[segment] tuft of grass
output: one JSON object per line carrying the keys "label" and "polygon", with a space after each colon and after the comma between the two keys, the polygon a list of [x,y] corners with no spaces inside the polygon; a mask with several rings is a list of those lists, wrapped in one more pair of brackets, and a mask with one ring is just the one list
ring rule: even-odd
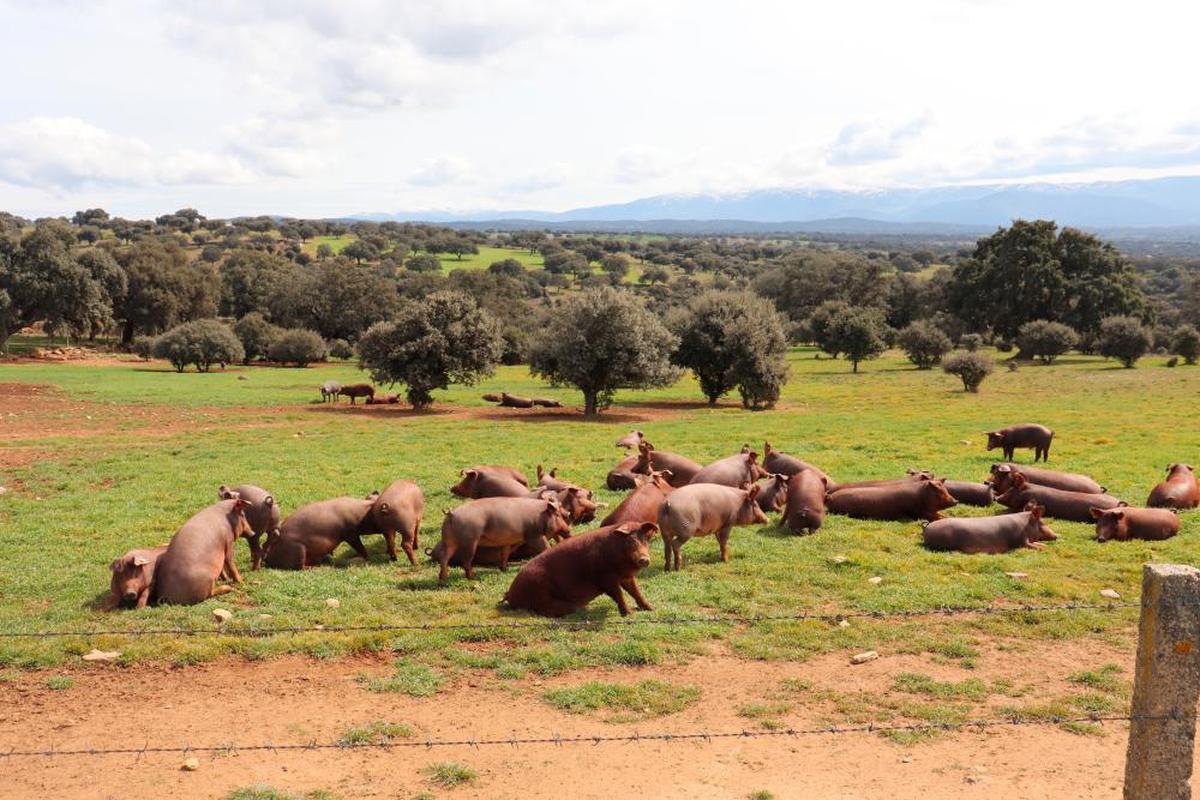
{"label": "tuft of grass", "polygon": [[364,684],[369,691],[381,693],[403,693],[415,697],[427,697],[436,694],[445,681],[440,673],[425,665],[411,662],[405,659],[399,659],[395,665],[394,672],[389,676],[373,678],[359,676],[359,683]]}
{"label": "tuft of grass", "polygon": [[456,761],[433,763],[422,770],[433,784],[446,788],[451,788],[473,782],[477,779],[477,772],[468,766]]}
{"label": "tuft of grass", "polygon": [[747,800],[774,800],[775,796],[773,793],[767,790],[757,790],[747,795]]}
{"label": "tuft of grass", "polygon": [[985,700],[990,693],[984,681],[972,678],[959,682],[935,680],[928,676],[916,673],[900,673],[893,679],[893,691],[917,694],[946,699],[965,699],[979,702]]}
{"label": "tuft of grass", "polygon": [[75,678],[69,676],[59,675],[53,675],[46,678],[46,684],[49,689],[56,691],[66,690],[74,686],[76,682]]}
{"label": "tuft of grass", "polygon": [[660,680],[645,680],[634,684],[622,684],[594,681],[574,686],[549,690],[542,694],[544,700],[556,708],[574,713],[582,713],[604,711],[609,712],[609,722],[628,722],[663,716],[681,711],[696,702],[701,697],[701,689],[692,686],[675,684]]}
{"label": "tuft of grass", "polygon": [[783,723],[779,718],[793,710],[793,705],[786,702],[778,701],[776,702],[758,702],[741,705],[737,710],[739,716],[757,721],[761,727],[770,730],[776,730],[783,727]]}
{"label": "tuft of grass", "polygon": [[413,735],[412,727],[404,724],[390,723],[376,720],[364,726],[348,728],[338,740],[338,744],[346,746],[359,746],[371,744],[384,744],[392,740],[407,738]]}
{"label": "tuft of grass", "polygon": [[316,790],[304,793],[296,793],[277,789],[267,784],[255,784],[244,787],[236,788],[224,796],[224,800],[336,800],[336,796],[326,790]]}
{"label": "tuft of grass", "polygon": [[1075,672],[1067,679],[1072,683],[1094,689],[1109,694],[1123,696],[1128,693],[1128,686],[1121,678],[1123,671],[1120,666],[1113,664],[1107,664],[1096,670]]}

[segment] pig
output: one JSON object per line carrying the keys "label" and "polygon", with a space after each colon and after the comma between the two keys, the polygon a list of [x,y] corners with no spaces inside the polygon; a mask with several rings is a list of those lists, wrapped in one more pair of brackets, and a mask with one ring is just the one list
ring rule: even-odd
{"label": "pig", "polygon": [[[262,488],[254,485],[242,484],[231,488],[225,485],[218,486],[218,500],[234,499],[239,497],[250,504],[245,511],[246,519],[254,533],[253,537],[248,540],[251,552],[251,566],[254,571],[261,568],[266,548],[279,533],[281,514],[273,494]],[[265,537],[265,545],[262,538]]]}
{"label": "pig", "polygon": [[756,485],[741,489],[715,484],[700,483],[680,487],[665,499],[659,511],[658,526],[663,535],[666,571],[680,570],[682,566],[681,549],[692,537],[716,534],[722,561],[729,561],[728,542],[732,527],[741,525],[766,524],[770,521],[756,502],[760,488]]}
{"label": "pig", "polygon": [[398,395],[391,393],[380,395],[367,397],[365,402],[369,405],[398,404],[401,401]]}
{"label": "pig", "polygon": [[518,482],[527,487],[529,486],[529,481],[523,472],[515,468],[504,465],[486,464],[478,464],[470,467],[480,472],[484,472],[502,475]]}
{"label": "pig", "polygon": [[528,486],[517,481],[508,474],[473,467],[462,471],[461,480],[450,489],[451,493],[460,497],[472,499],[491,497],[527,497],[530,493]]}
{"label": "pig", "polygon": [[640,462],[640,456],[629,456],[618,463],[606,476],[606,487],[613,492],[635,488],[638,484],[639,473],[633,472],[633,468]]}
{"label": "pig", "polygon": [[1167,469],[1167,476],[1165,480],[1154,487],[1147,501],[1147,506],[1164,508],[1191,509],[1200,506],[1200,484],[1191,465],[1183,464],[1172,464]]}
{"label": "pig", "polygon": [[652,471],[666,470],[671,472],[670,482],[677,488],[691,483],[693,477],[703,469],[701,465],[683,456],[669,452],[656,450],[649,442],[643,442],[639,448],[639,458],[631,472],[647,475]]}
{"label": "pig", "polygon": [[556,399],[540,397],[534,397],[530,399],[534,406],[550,408],[562,408],[562,403]]}
{"label": "pig", "polygon": [[934,551],[957,551],[970,554],[998,554],[1021,548],[1044,549],[1042,542],[1056,540],[1057,536],[1043,521],[1044,508],[1035,502],[1029,502],[1021,512],[987,517],[947,518],[924,525],[923,535],[925,547]]}
{"label": "pig", "polygon": [[534,404],[532,399],[518,396],[511,395],[506,392],[501,392],[501,398],[500,405],[504,407],[521,408],[532,408]]}
{"label": "pig", "polygon": [[1165,540],[1176,535],[1179,531],[1180,521],[1177,510],[1166,508],[1140,508],[1128,507],[1106,508],[1095,507],[1090,509],[1091,517],[1096,520],[1096,538],[1100,543],[1111,540],[1124,541],[1139,539],[1153,541]]}
{"label": "pig", "polygon": [[375,528],[382,531],[390,560],[397,561],[396,534],[401,533],[401,546],[411,564],[416,565],[415,549],[418,545],[419,532],[424,510],[424,499],[422,491],[415,483],[405,480],[396,480],[375,497],[370,512],[371,520]]}
{"label": "pig", "polygon": [[723,485],[736,488],[745,483],[753,483],[767,476],[767,472],[758,464],[758,454],[750,451],[720,459],[704,467],[691,478],[690,484],[706,483]]}
{"label": "pig", "polygon": [[757,500],[761,509],[768,514],[782,511],[786,505],[788,484],[788,476],[780,474],[771,474],[759,481],[760,489]]}
{"label": "pig", "polygon": [[[538,537],[522,544],[508,554],[507,559],[508,563],[528,560],[549,548],[549,544],[544,537]],[[473,566],[480,566],[499,567],[502,555],[507,548],[480,546],[477,547],[472,560]],[[427,555],[434,564],[440,564],[443,545],[440,540],[433,548],[425,551]],[[463,567],[463,561],[464,551],[458,550],[448,559],[448,565],[452,567]]]}
{"label": "pig", "polygon": [[1010,489],[1012,476],[1017,473],[1023,474],[1030,483],[1069,491],[1098,494],[1104,494],[1106,489],[1087,475],[1061,472],[1009,463],[992,464],[990,471],[991,473],[989,480],[996,495],[1000,494]]}
{"label": "pig", "polygon": [[340,382],[331,380],[323,383],[320,389],[322,397],[322,402],[329,402],[336,403],[342,389]]}
{"label": "pig", "polygon": [[814,533],[822,526],[826,508],[826,497],[828,486],[828,479],[821,474],[819,470],[802,470],[787,478],[786,504],[784,509],[783,520],[788,529],[796,534]]}
{"label": "pig", "polygon": [[639,430],[634,430],[617,440],[616,447],[632,450],[637,450],[645,439],[645,434]]}
{"label": "pig", "polygon": [[110,565],[111,576],[110,593],[101,606],[102,610],[111,611],[119,607],[127,609],[147,607],[151,596],[157,559],[167,550],[167,545],[151,548],[130,550],[122,556],[113,560]]}
{"label": "pig", "polygon": [[488,402],[499,403],[502,397],[498,394],[492,393],[482,394],[482,399]]}
{"label": "pig", "polygon": [[555,490],[563,490],[569,488],[572,484],[557,478],[557,469],[552,469],[548,472],[544,471],[542,465],[538,463],[536,470],[539,486],[551,488]]}
{"label": "pig", "polygon": [[529,543],[540,537],[559,540],[570,538],[570,522],[566,513],[555,499],[493,497],[476,500],[446,512],[441,531],[442,548],[439,573],[439,582],[448,581],[448,564],[457,552],[462,552],[462,565],[467,578],[474,578],[473,564],[475,551],[480,545],[501,548],[499,567],[504,571],[512,551],[524,543]]}
{"label": "pig", "polygon": [[157,558],[150,600],[152,604],[194,605],[211,597],[233,590],[229,585],[216,586],[217,579],[224,573],[235,583],[241,583],[242,579],[234,561],[235,545],[238,538],[251,538],[254,534],[243,512],[251,505],[240,497],[218,502],[203,509],[188,519],[172,538],[166,550]]}
{"label": "pig", "polygon": [[270,568],[298,570],[318,565],[327,559],[343,541],[350,545],[359,557],[369,561],[369,556],[361,540],[361,535],[382,532],[372,517],[372,510],[380,495],[373,493],[366,498],[340,497],[319,501],[300,507],[283,521],[279,534],[271,544],[265,555],[265,563]]}
{"label": "pig", "polygon": [[1023,474],[1018,473],[1012,476],[1012,485],[1008,490],[996,497],[997,502],[1011,509],[1022,509],[1032,500],[1045,507],[1045,516],[1079,522],[1091,522],[1091,508],[1109,509],[1124,505],[1119,499],[1106,494],[1096,494],[1067,491],[1030,483]]}
{"label": "pig", "polygon": [[354,405],[356,398],[374,398],[375,392],[375,388],[369,384],[360,384],[347,385],[341,388],[340,394],[349,397],[351,405]]}
{"label": "pig", "polygon": [[528,610],[542,616],[560,617],[582,609],[601,594],[607,594],[616,604],[622,617],[631,613],[624,596],[625,591],[634,599],[638,609],[649,611],[653,607],[644,599],[636,580],[636,575],[650,563],[648,544],[657,531],[656,524],[647,522],[628,522],[599,528],[572,538],[538,555],[521,568],[504,596],[504,600],[511,608]]}
{"label": "pig", "polygon": [[942,518],[941,511],[957,504],[954,499],[947,491],[942,480],[925,478],[917,480],[908,480],[893,484],[844,489],[829,492],[826,497],[826,505],[829,512],[867,519],[892,520],[922,519],[934,521]]}
{"label": "pig", "polygon": [[1054,433],[1050,428],[1038,424],[1026,423],[984,433],[987,437],[987,450],[1002,449],[1005,459],[1011,462],[1015,448],[1033,449],[1035,453],[1035,464],[1040,458],[1044,463],[1047,459]]}
{"label": "pig", "polygon": [[917,481],[929,480],[935,477],[932,472],[924,470],[915,470],[910,469],[904,478],[874,479],[841,483],[830,483],[829,492],[835,492],[850,489],[896,486]]}
{"label": "pig", "polygon": [[985,482],[973,482],[947,479],[944,483],[947,490],[956,501],[961,504],[983,507],[989,506],[995,501],[991,485]]}
{"label": "pig", "polygon": [[570,486],[558,491],[548,487],[539,487],[527,495],[537,499],[554,499],[560,504],[572,524],[585,524],[594,520],[596,511],[599,506],[592,498],[592,494],[589,490],[576,486]]}
{"label": "pig", "polygon": [[782,474],[789,477],[801,471],[808,470],[814,470],[832,486],[833,482],[828,475],[813,465],[800,459],[773,449],[770,441],[765,441],[762,463],[763,468],[769,473]]}
{"label": "pig", "polygon": [[669,481],[669,471],[657,471],[650,474],[611,512],[601,522],[602,526],[616,525],[628,522],[650,522],[657,523],[658,512],[663,502],[674,490]]}

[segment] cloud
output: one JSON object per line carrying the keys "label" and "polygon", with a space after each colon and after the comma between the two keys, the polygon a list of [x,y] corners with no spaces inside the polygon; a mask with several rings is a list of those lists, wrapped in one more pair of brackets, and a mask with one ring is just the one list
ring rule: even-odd
{"label": "cloud", "polygon": [[441,155],[428,162],[416,172],[411,175],[408,182],[413,185],[424,187],[434,187],[467,182],[473,178],[473,172],[471,164],[466,160],[456,156],[448,155]]}
{"label": "cloud", "polygon": [[660,148],[641,145],[625,148],[617,155],[614,170],[614,177],[617,182],[631,184],[642,183],[662,178],[670,174],[678,168],[681,162],[679,157]]}
{"label": "cloud", "polygon": [[74,190],[88,185],[137,186],[189,184],[237,184],[252,180],[255,172],[233,155],[188,149],[159,153],[139,138],[117,135],[73,117],[35,117],[0,127],[0,181],[21,186],[59,190]]}
{"label": "cloud", "polygon": [[857,122],[843,126],[826,155],[828,163],[834,165],[853,165],[877,162],[900,157],[907,145],[915,140],[924,132],[931,122],[931,117],[928,113],[893,127]]}
{"label": "cloud", "polygon": [[566,185],[572,179],[574,172],[570,165],[563,162],[557,162],[536,167],[520,177],[508,181],[503,187],[506,192],[512,194],[523,194],[544,191]]}

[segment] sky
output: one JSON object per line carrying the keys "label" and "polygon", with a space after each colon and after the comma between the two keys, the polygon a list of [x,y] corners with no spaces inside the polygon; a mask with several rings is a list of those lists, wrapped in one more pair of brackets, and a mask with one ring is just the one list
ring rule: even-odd
{"label": "sky", "polygon": [[1200,26],[1200,2],[1042,0],[737,0],[546,0],[111,0],[0,1],[0,209],[34,218],[98,206],[127,217],[145,217],[193,206],[213,218],[260,213],[313,217],[418,210],[560,210],[671,193],[732,193],[764,188],[868,189],[965,183],[1099,180],[1200,173],[1200,108],[1194,38]]}

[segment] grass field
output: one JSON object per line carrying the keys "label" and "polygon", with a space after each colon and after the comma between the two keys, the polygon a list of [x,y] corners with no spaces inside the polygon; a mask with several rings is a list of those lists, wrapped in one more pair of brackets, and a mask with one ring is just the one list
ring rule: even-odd
{"label": "grass field", "polygon": [[[249,570],[246,546],[238,545],[245,587],[199,606],[104,614],[94,609],[107,587],[109,561],[127,549],[165,542],[188,515],[212,501],[220,483],[253,482],[273,490],[286,512],[309,501],[342,494],[360,496],[399,477],[416,480],[427,494],[421,546],[432,547],[459,468],[481,462],[514,464],[531,475],[539,462],[617,502],[621,495],[603,490],[604,475],[620,455],[612,441],[634,426],[658,446],[706,462],[768,439],[844,480],[893,476],[918,465],[953,478],[982,479],[995,455],[984,452],[982,431],[1007,423],[1038,420],[1057,429],[1050,466],[1093,474],[1117,496],[1139,505],[1171,461],[1197,462],[1200,430],[1194,423],[1200,368],[1167,369],[1156,357],[1129,371],[1097,358],[1071,357],[1053,366],[1000,370],[974,395],[963,394],[956,380],[937,371],[919,372],[895,355],[864,364],[857,376],[844,364],[799,349],[791,354],[792,379],[777,410],[752,413],[730,405],[706,409],[692,380],[655,392],[620,392],[617,404],[599,421],[484,410],[483,391],[550,394],[576,406],[576,393],[544,386],[521,367],[503,367],[486,384],[440,392],[434,412],[415,415],[395,405],[354,413],[317,404],[316,386],[326,378],[361,379],[353,365],[297,370],[266,367],[176,375],[162,364],[13,364],[0,366],[0,504],[0,630],[208,628],[216,606],[234,610],[233,628],[414,622],[434,624],[528,619],[496,607],[511,577],[483,567],[470,582],[456,569],[446,587],[437,585],[435,566],[388,563],[378,536],[367,539],[373,561],[362,565],[341,548],[331,566],[298,573]],[[711,537],[687,544],[683,572],[664,574],[658,545],[640,583],[657,617],[904,609],[1028,602],[1097,601],[1104,587],[1136,600],[1143,561],[1196,562],[1200,514],[1190,514],[1179,537],[1162,543],[1095,543],[1090,525],[1054,522],[1060,539],[1043,552],[1028,550],[993,557],[926,553],[916,524],[866,522],[831,516],[817,535],[797,539],[775,525],[734,530],[731,563],[721,563]],[[1134,611],[857,622],[846,629],[815,622],[602,627],[600,633],[559,628],[438,632],[166,637],[109,636],[0,640],[0,667],[57,665],[92,647],[121,650],[123,661],[160,660],[187,663],[233,653],[256,659],[289,651],[328,657],[355,651],[393,652],[400,659],[388,691],[420,690],[463,668],[484,668],[503,680],[597,665],[662,664],[720,651],[754,659],[804,659],[820,652],[867,649],[930,654],[967,667],[988,643],[1087,637],[1128,642]],[[600,622],[618,618],[613,603],[601,597],[579,616]],[[27,396],[27,384],[49,387]]]}

